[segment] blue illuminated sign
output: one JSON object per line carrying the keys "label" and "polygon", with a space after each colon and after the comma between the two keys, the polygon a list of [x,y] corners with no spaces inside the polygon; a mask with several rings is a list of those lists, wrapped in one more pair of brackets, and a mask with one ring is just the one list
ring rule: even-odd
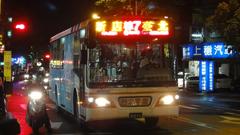
{"label": "blue illuminated sign", "polygon": [[25,58],[21,56],[22,57],[12,58],[12,62],[15,64],[25,64],[26,62]]}
{"label": "blue illuminated sign", "polygon": [[200,70],[199,75],[199,90],[202,91],[207,91],[207,92],[215,90],[214,89],[214,62],[212,61],[200,61],[199,70]]}
{"label": "blue illuminated sign", "polygon": [[236,54],[238,54],[232,48],[232,46],[226,45],[222,42],[216,42],[214,43],[205,43],[198,45],[191,45],[193,44],[185,45],[183,48],[183,59],[199,59],[203,58],[208,59],[212,59],[229,58],[233,58],[237,56]]}

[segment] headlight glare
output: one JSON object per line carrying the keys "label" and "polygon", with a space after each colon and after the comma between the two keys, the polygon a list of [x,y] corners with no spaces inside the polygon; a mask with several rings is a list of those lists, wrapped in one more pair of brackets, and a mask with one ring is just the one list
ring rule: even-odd
{"label": "headlight glare", "polygon": [[171,95],[167,95],[162,98],[161,99],[161,103],[163,103],[165,105],[169,105],[173,103],[174,101],[174,97]]}
{"label": "headlight glare", "polygon": [[42,96],[42,92],[36,91],[32,91],[29,95],[29,97],[33,100],[37,100],[41,99],[43,95]]}
{"label": "headlight glare", "polygon": [[100,97],[95,99],[95,104],[99,107],[105,107],[109,105],[110,105],[110,101],[103,97]]}
{"label": "headlight glare", "polygon": [[44,78],[43,81],[44,83],[48,83],[49,81],[49,79],[48,78]]}
{"label": "headlight glare", "polygon": [[175,95],[175,99],[178,100],[180,98],[179,95]]}
{"label": "headlight glare", "polygon": [[88,100],[89,103],[93,103],[94,102],[94,98],[93,97],[89,97]]}

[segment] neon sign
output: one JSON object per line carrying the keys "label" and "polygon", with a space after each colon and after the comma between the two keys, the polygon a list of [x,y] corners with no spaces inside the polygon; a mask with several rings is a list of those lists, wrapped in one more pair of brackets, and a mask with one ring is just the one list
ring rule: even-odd
{"label": "neon sign", "polygon": [[222,42],[216,42],[214,43],[204,43],[196,45],[191,44],[183,46],[183,59],[217,59],[232,58],[236,58],[238,56],[237,51],[233,49],[231,45],[227,45]]}
{"label": "neon sign", "polygon": [[200,61],[200,64],[199,81],[200,79],[199,84],[199,90],[202,91],[213,91],[214,89],[214,62],[212,61]]}
{"label": "neon sign", "polygon": [[161,20],[157,21],[149,20],[144,21],[138,20],[134,20],[118,21],[120,20],[112,21],[107,21],[103,20],[105,21],[97,21],[95,24],[95,31],[96,31],[98,35],[105,36],[122,36],[141,35],[160,36],[167,36],[170,34],[169,29],[169,23],[165,20]]}

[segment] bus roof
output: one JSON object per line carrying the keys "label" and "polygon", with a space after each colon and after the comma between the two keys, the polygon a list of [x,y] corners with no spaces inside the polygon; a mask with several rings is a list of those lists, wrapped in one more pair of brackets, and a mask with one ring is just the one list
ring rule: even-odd
{"label": "bus roof", "polygon": [[87,25],[89,21],[84,21],[84,22],[74,25],[74,26],[67,29],[55,35],[50,38],[50,42],[52,42],[56,40],[61,38],[62,37],[66,36],[79,30],[84,27],[86,27],[86,25]]}

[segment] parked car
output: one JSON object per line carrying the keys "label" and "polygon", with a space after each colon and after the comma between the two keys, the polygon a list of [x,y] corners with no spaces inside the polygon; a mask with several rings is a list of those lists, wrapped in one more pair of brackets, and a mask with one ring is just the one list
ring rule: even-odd
{"label": "parked car", "polygon": [[191,76],[187,78],[186,83],[186,89],[189,90],[198,90],[199,88],[199,77],[197,76]]}
{"label": "parked car", "polygon": [[[215,89],[230,89],[232,87],[231,84],[232,81],[231,78],[228,78],[230,77],[224,74],[218,74],[214,76],[215,83],[214,86]],[[188,79],[186,81],[186,89],[191,90],[198,90],[199,88],[199,76],[190,76],[192,77],[188,77]]]}

